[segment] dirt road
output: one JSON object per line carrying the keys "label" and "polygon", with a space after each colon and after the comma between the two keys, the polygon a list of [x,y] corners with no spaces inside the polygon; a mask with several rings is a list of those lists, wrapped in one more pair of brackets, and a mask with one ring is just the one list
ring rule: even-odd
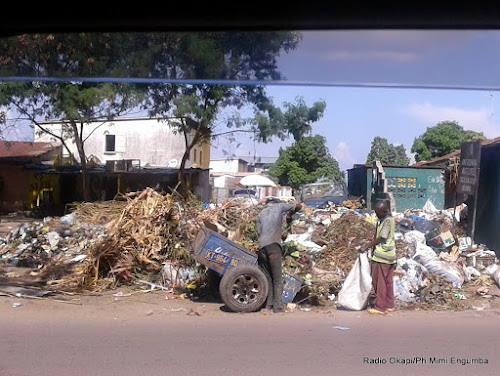
{"label": "dirt road", "polygon": [[328,309],[273,314],[265,312],[238,314],[226,312],[221,304],[165,299],[166,293],[157,291],[126,296],[131,291],[119,290],[98,296],[64,297],[68,302],[48,300],[0,297],[0,376],[76,376],[85,375],[100,376],[149,375],[369,375],[500,375],[500,364],[496,351],[500,344],[500,309],[458,312],[398,311],[385,316],[372,316],[364,312],[350,312]]}

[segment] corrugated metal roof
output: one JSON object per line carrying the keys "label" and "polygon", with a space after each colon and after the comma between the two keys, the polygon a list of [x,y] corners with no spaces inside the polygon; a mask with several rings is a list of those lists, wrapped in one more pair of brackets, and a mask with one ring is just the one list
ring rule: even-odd
{"label": "corrugated metal roof", "polygon": [[60,144],[48,142],[28,142],[0,141],[0,158],[23,158],[36,157],[44,154],[52,150]]}

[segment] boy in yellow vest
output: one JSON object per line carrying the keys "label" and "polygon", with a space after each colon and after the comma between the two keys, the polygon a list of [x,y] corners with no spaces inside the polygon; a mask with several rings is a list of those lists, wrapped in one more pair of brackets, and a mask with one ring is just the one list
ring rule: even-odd
{"label": "boy in yellow vest", "polygon": [[375,208],[375,212],[379,220],[377,224],[375,239],[361,248],[359,252],[365,252],[369,249],[373,249],[371,260],[372,281],[376,297],[375,307],[367,311],[372,314],[385,314],[394,310],[394,298],[393,279],[395,266],[397,261],[394,235],[395,231],[395,220],[391,215],[387,203],[383,202],[378,202]]}

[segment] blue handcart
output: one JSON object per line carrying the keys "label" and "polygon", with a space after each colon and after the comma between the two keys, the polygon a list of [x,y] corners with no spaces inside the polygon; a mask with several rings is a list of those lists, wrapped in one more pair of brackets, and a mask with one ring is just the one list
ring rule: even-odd
{"label": "blue handcart", "polygon": [[[257,256],[229,239],[206,227],[202,227],[196,236],[193,247],[194,258],[199,263],[218,273],[221,277],[219,288],[221,299],[228,308],[236,312],[253,312],[259,310],[266,301],[269,287],[267,278],[258,266]],[[284,273],[284,285],[283,300],[285,304],[291,302],[302,286],[302,280]]]}

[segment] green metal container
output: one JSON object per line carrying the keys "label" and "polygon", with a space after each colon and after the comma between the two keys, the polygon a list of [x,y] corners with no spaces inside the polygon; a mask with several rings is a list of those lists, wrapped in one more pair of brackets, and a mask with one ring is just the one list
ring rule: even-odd
{"label": "green metal container", "polygon": [[[396,211],[402,212],[408,209],[421,209],[426,203],[429,198],[436,208],[440,210],[444,209],[445,201],[445,185],[444,172],[441,168],[390,166],[384,166],[385,177],[387,181],[387,192],[392,193],[396,204]],[[373,198],[374,193],[373,182],[373,167],[364,165],[357,165],[352,169],[348,170],[348,186],[349,194],[355,196],[364,196],[367,208],[372,208],[376,202]]]}

